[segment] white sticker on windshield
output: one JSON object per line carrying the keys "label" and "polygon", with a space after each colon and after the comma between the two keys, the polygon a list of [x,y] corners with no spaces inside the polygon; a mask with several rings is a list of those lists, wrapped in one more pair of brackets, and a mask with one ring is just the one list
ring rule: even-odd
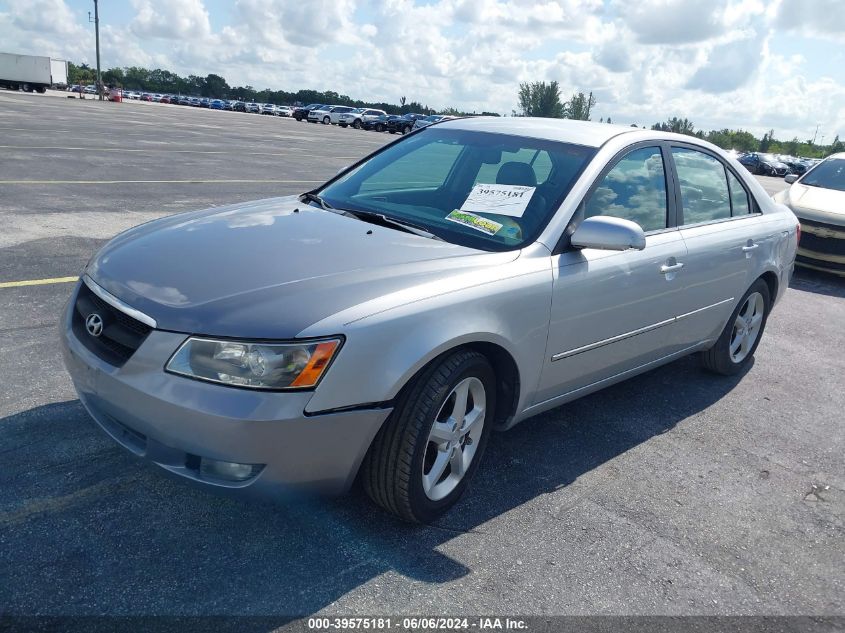
{"label": "white sticker on windshield", "polygon": [[475,185],[460,209],[461,211],[479,213],[486,213],[517,217],[522,217],[535,191],[535,187],[503,184],[479,184]]}

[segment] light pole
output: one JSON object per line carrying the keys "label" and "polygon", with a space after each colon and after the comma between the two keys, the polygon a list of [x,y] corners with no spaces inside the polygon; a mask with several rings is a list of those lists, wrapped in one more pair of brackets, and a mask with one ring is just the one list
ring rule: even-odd
{"label": "light pole", "polygon": [[[96,79],[97,92],[100,100],[103,100],[101,77],[100,55],[99,32],[98,1],[99,0],[94,0],[94,17],[95,31],[96,53],[96,66],[97,70]],[[89,22],[91,18],[91,15],[89,11]]]}

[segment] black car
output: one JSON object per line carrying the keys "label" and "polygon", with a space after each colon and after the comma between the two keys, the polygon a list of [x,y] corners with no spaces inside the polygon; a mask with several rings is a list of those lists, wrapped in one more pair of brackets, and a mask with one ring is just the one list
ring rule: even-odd
{"label": "black car", "polygon": [[409,113],[401,116],[389,115],[387,122],[387,131],[392,134],[397,133],[405,134],[410,132],[414,128],[414,123],[417,119],[424,118],[426,115],[414,113]]}
{"label": "black car", "polygon": [[326,106],[323,104],[315,103],[304,106],[296,107],[293,112],[293,117],[298,121],[307,120],[308,114],[311,110],[318,109]]}
{"label": "black car", "polygon": [[385,132],[388,128],[388,123],[391,118],[396,119],[402,118],[397,115],[388,115],[384,114],[370,119],[364,119],[361,123],[361,129],[379,132]]}
{"label": "black car", "polygon": [[799,175],[803,175],[809,167],[808,163],[801,159],[793,156],[781,155],[777,157],[790,168],[788,172]]}
{"label": "black car", "polygon": [[786,164],[781,161],[774,154],[752,152],[739,157],[738,161],[752,173],[759,175],[778,176],[784,176],[788,172],[789,168]]}
{"label": "black car", "polygon": [[245,112],[245,102],[241,101],[237,101],[232,104],[232,110],[234,111],[241,112]]}

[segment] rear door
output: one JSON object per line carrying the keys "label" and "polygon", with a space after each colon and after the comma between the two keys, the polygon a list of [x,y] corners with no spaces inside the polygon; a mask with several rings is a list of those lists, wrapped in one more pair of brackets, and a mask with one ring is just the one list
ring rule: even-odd
{"label": "rear door", "polygon": [[688,253],[683,271],[687,293],[679,307],[677,335],[680,344],[691,345],[717,337],[738,301],[750,286],[761,267],[761,254],[766,250],[765,237],[759,233],[763,219],[751,196],[733,170],[717,155],[703,148],[673,143],[671,148],[672,164],[678,184],[679,222]]}
{"label": "rear door", "polygon": [[686,257],[686,246],[675,224],[675,199],[671,173],[665,167],[665,148],[658,143],[648,143],[629,148],[613,161],[597,181],[583,203],[583,217],[602,215],[624,218],[638,223],[646,233],[646,249],[619,252],[594,249],[567,249],[552,258],[554,281],[547,354],[535,404],[566,395],[671,354],[679,348],[674,333],[677,298],[684,291],[682,278],[677,274]]}

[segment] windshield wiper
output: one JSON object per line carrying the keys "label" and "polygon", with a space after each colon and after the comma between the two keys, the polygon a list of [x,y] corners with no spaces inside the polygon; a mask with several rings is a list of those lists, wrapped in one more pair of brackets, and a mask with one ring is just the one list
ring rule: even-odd
{"label": "windshield wiper", "polygon": [[442,238],[424,228],[412,223],[387,216],[380,213],[370,211],[348,210],[343,210],[346,215],[352,216],[364,221],[391,227],[420,236],[441,241],[445,241]]}
{"label": "windshield wiper", "polygon": [[306,192],[300,196],[302,199],[319,204],[322,209],[350,217],[354,217],[363,221],[391,227],[423,237],[444,241],[443,239],[420,226],[405,221],[392,218],[380,213],[368,211],[355,211],[333,207],[327,201],[317,194],[312,192]]}
{"label": "windshield wiper", "polygon": [[334,208],[320,196],[318,194],[311,192],[307,192],[302,194],[301,194],[300,198],[306,201],[311,202],[316,202],[319,206],[325,210],[334,210]]}

